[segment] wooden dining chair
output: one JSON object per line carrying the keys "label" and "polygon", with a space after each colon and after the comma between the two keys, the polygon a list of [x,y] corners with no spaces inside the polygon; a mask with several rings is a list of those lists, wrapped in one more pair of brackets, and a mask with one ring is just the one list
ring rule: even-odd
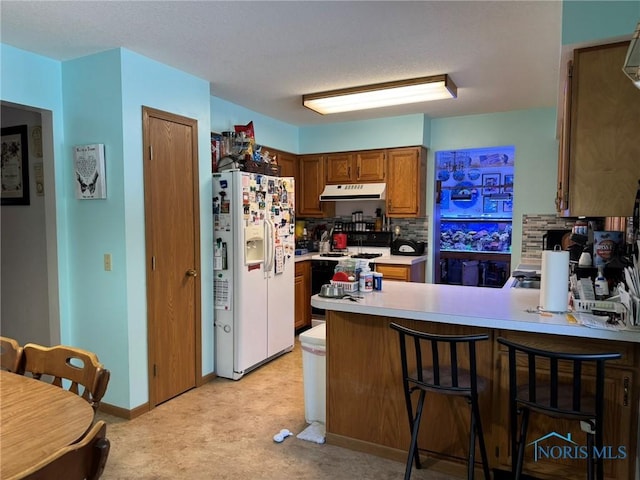
{"label": "wooden dining chair", "polygon": [[21,347],[17,341],[11,338],[2,336],[0,339],[0,368],[9,372],[21,374],[24,372],[24,364],[23,347]]}
{"label": "wooden dining chair", "polygon": [[98,421],[86,435],[77,443],[70,445],[47,457],[19,477],[25,480],[49,480],[54,479],[77,480],[95,480],[99,479],[105,468],[110,449],[110,442],[106,437],[106,422]]}
{"label": "wooden dining chair", "polygon": [[63,380],[67,380],[70,384],[68,390],[79,395],[90,403],[95,411],[106,391],[110,376],[110,371],[101,364],[94,353],[78,348],[60,345],[51,347],[46,347],[31,343],[24,345],[24,354],[25,360],[24,369],[26,373],[30,373],[34,378],[43,380],[42,375],[53,377],[51,384],[65,389]]}

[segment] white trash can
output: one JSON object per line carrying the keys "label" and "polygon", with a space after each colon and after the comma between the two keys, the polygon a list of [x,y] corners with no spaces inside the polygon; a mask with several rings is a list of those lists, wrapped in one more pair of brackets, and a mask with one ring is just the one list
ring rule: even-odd
{"label": "white trash can", "polygon": [[299,335],[302,350],[305,417],[306,422],[310,424],[315,421],[320,422],[324,424],[326,420],[326,324],[322,323],[304,332]]}

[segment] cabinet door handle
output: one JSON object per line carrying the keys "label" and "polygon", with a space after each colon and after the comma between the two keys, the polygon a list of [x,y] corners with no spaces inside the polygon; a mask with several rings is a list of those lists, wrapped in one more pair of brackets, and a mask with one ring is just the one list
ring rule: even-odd
{"label": "cabinet door handle", "polygon": [[348,178],[350,179],[351,177],[351,168],[352,167],[348,166],[347,173]]}
{"label": "cabinet door handle", "polygon": [[623,382],[623,406],[628,406],[629,402],[629,387],[630,381],[629,377],[624,377]]}
{"label": "cabinet door handle", "polygon": [[360,166],[358,166],[357,169],[357,178],[360,179]]}

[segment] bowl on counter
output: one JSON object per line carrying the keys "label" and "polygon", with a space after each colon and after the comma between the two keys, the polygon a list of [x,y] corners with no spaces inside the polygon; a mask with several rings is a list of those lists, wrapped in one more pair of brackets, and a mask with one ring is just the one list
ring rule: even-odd
{"label": "bowl on counter", "polygon": [[325,284],[321,286],[321,290],[318,296],[329,298],[343,298],[345,295],[344,287],[342,285],[330,284]]}

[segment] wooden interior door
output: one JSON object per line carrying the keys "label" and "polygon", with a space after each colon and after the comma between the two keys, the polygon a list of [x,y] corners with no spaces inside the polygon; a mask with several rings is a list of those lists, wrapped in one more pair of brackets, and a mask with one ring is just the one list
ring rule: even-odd
{"label": "wooden interior door", "polygon": [[201,377],[200,284],[199,200],[197,138],[197,121],[149,108],[143,107],[145,216],[149,362],[149,402],[151,408],[194,387]]}

